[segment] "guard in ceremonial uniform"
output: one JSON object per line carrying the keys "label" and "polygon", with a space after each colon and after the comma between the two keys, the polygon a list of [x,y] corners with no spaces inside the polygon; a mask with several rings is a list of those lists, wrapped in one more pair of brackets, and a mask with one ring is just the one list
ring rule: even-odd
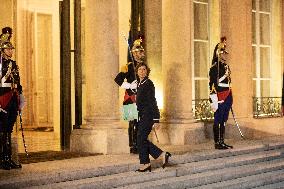
{"label": "guard in ceremonial uniform", "polygon": [[124,109],[123,116],[124,120],[130,121],[129,122],[128,133],[129,137],[129,141],[130,153],[138,154],[137,147],[137,119],[134,115],[133,117],[132,115],[135,110],[137,113],[136,103],[135,105],[136,100],[137,78],[136,74],[135,73],[135,67],[136,67],[138,63],[144,62],[145,54],[144,48],[143,47],[141,43],[142,43],[142,39],[141,38],[134,41],[133,46],[131,50],[131,52],[133,56],[133,61],[129,62],[124,66],[121,69],[120,73],[116,76],[115,81],[120,87],[126,89],[125,92],[123,104]]}
{"label": "guard in ceremonial uniform", "polygon": [[19,111],[21,111],[24,101],[22,93],[22,86],[20,85],[20,81],[19,70],[17,65],[15,61],[11,60],[13,53],[14,48],[12,44],[9,40],[9,36],[4,34],[5,35],[1,35],[1,42],[0,46],[1,50],[0,67],[0,76],[1,80],[0,87],[0,143],[1,161],[0,168],[7,170],[21,168],[21,165],[16,163],[12,160],[12,156],[11,135],[13,128],[15,122]]}
{"label": "guard in ceremonial uniform", "polygon": [[214,112],[214,120],[213,131],[214,135],[215,149],[226,149],[234,147],[229,145],[224,142],[225,130],[225,123],[227,122],[230,110],[232,106],[233,101],[231,88],[230,83],[231,85],[231,79],[230,74],[231,74],[229,66],[226,62],[225,56],[227,52],[225,48],[226,46],[226,40],[221,41],[226,38],[222,37],[220,43],[218,43],[214,51],[215,52],[213,56],[212,65],[209,72],[210,82],[209,80],[210,94],[210,98],[211,106]]}

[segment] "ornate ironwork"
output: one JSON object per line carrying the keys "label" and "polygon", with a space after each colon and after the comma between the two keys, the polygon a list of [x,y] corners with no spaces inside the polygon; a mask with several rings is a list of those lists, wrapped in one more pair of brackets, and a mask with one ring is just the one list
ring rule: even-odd
{"label": "ornate ironwork", "polygon": [[214,113],[211,108],[209,99],[196,99],[194,100],[193,101],[193,108],[194,118],[199,121],[209,122],[210,121],[214,120]]}
{"label": "ornate ironwork", "polygon": [[[256,118],[263,118],[282,117],[283,115],[281,104],[281,97],[253,97],[253,117]],[[214,119],[214,113],[211,108],[209,99],[196,99],[194,100],[193,101],[193,108],[194,118],[199,121],[207,122],[215,120]]]}
{"label": "ornate ironwork", "polygon": [[283,115],[282,109],[281,106],[281,97],[253,97],[253,114],[254,118],[258,118],[277,117],[282,117]]}

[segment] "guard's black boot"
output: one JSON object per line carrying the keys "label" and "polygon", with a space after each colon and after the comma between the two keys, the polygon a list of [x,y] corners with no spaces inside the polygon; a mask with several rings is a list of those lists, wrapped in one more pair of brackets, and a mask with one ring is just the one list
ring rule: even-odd
{"label": "guard's black boot", "polygon": [[216,142],[218,143],[215,143],[215,149],[224,150],[229,148],[227,147],[220,142]]}
{"label": "guard's black boot", "polygon": [[1,132],[0,135],[0,140],[2,152],[1,155],[1,169],[10,170],[11,168],[10,164],[8,160],[9,159],[8,156],[8,140],[7,140],[8,138],[7,133],[3,132]]}
{"label": "guard's black boot", "polygon": [[2,132],[0,132],[0,163],[2,162],[3,152],[4,137],[3,139],[4,136],[4,133]]}
{"label": "guard's black boot", "polygon": [[137,148],[133,147],[130,147],[130,153],[134,154],[138,154],[138,152]]}
{"label": "guard's black boot", "polygon": [[11,169],[18,169],[22,168],[22,165],[17,163],[11,159],[10,158],[9,162]]}
{"label": "guard's black boot", "polygon": [[219,141],[223,144],[221,145],[228,147],[226,148],[231,148],[232,150],[233,146],[229,145],[224,142],[224,140]]}
{"label": "guard's black boot", "polygon": [[11,169],[17,169],[22,168],[21,164],[19,164],[12,160],[12,150],[11,137],[11,133],[8,133],[8,144],[7,142],[8,146],[8,161],[10,164]]}
{"label": "guard's black boot", "polygon": [[137,121],[135,120],[131,120],[133,121],[129,121],[128,133],[129,137],[129,141],[130,153],[136,154],[138,153],[137,146]]}
{"label": "guard's black boot", "polygon": [[1,169],[8,170],[12,169],[11,168],[10,164],[7,159],[6,157],[3,161],[2,159],[1,165]]}
{"label": "guard's black boot", "polygon": [[214,124],[213,127],[214,140],[215,144],[215,149],[226,149],[220,142],[219,138],[220,136],[220,131],[219,124]]}
{"label": "guard's black boot", "polygon": [[223,123],[224,124],[220,124],[220,143],[224,146],[228,148],[231,148],[232,150],[233,146],[229,145],[224,142],[225,128],[225,124]]}
{"label": "guard's black boot", "polygon": [[137,123],[138,125],[137,120],[134,120],[133,131],[133,152],[134,154],[138,154],[137,139]]}

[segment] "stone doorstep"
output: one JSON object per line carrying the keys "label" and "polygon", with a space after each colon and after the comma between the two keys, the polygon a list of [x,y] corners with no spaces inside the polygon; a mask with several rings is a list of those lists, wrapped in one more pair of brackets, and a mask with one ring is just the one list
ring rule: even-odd
{"label": "stone doorstep", "polygon": [[[246,154],[238,156],[242,160],[239,160],[233,156],[229,157],[225,157],[223,161],[228,162],[225,166],[219,163],[219,165],[216,164],[216,159],[207,160],[202,162],[195,162],[184,165],[187,167],[176,166],[178,167],[171,167],[169,171],[163,171],[162,169],[158,169],[151,173],[153,175],[143,175],[140,178],[140,173],[135,173],[132,171],[138,168],[133,166],[134,167],[129,166],[129,169],[121,167],[115,167],[113,171],[110,170],[103,172],[102,168],[100,173],[94,170],[85,170],[81,171],[65,173],[51,174],[47,177],[46,176],[29,178],[30,179],[25,178],[24,177],[22,181],[15,183],[15,181],[8,186],[30,186],[40,184],[47,184],[46,188],[47,187],[55,188],[64,186],[67,187],[82,185],[90,185],[95,186],[101,188],[104,186],[108,187],[115,186],[119,186],[128,184],[132,184],[136,182],[142,182],[160,179],[164,179],[168,177],[176,177],[176,175],[180,176],[199,172],[204,171],[214,170],[226,167],[230,167],[230,161],[234,167],[235,166],[267,160],[272,158],[276,158],[282,153],[278,151],[273,151],[268,154],[264,151],[253,154]],[[204,167],[199,170],[197,169],[188,170],[185,168],[200,167],[200,164],[213,165],[210,167]],[[67,181],[69,182],[54,184],[48,184],[50,183],[61,182],[63,181]],[[94,178],[87,178],[92,177]]]}
{"label": "stone doorstep", "polygon": [[259,189],[265,189],[274,188],[274,186],[284,186],[284,182],[280,182],[284,180],[284,170],[276,170],[278,171],[273,171],[259,174],[240,178],[231,180],[224,181],[206,185],[194,187],[191,189],[204,189],[221,188],[240,189],[240,188],[245,189],[252,189],[250,188]]}
{"label": "stone doorstep", "polygon": [[229,180],[241,178],[258,174],[263,174],[261,173],[280,170],[284,168],[284,160],[282,159],[281,161],[277,160],[273,160],[268,164],[267,162],[263,162],[252,165],[247,165],[239,167],[234,167],[232,170],[232,167],[219,170],[211,171],[189,175],[178,177],[174,177],[158,180],[130,185],[121,187],[118,189],[128,189],[126,188],[136,189],[141,188],[145,189],[152,188],[158,189],[179,188],[184,188],[201,186],[213,183],[220,182],[228,181]]}

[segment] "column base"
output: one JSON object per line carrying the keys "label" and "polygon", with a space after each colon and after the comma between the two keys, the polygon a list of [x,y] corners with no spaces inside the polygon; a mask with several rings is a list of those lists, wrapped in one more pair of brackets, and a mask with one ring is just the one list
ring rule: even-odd
{"label": "column base", "polygon": [[205,132],[204,128],[203,123],[195,122],[191,122],[193,123],[168,123],[168,130],[170,142],[170,144],[175,145],[180,145],[195,144],[203,142],[205,142]]}
{"label": "column base", "polygon": [[70,151],[75,152],[86,152],[93,153],[114,154],[118,154],[129,153],[128,134],[127,129],[123,128],[97,128],[87,129],[81,128],[83,129],[76,129],[72,131],[70,138]]}

